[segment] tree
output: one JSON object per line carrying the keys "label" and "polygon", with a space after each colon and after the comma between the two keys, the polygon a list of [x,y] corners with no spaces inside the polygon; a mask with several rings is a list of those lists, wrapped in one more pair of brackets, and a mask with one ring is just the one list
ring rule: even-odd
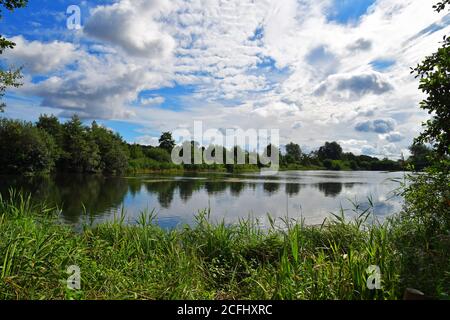
{"label": "tree", "polygon": [[0,172],[4,173],[19,174],[32,174],[46,172],[50,172],[54,167],[56,156],[54,141],[51,136],[44,131],[40,130],[32,125],[31,123],[14,120],[0,119]]}
{"label": "tree", "polygon": [[89,132],[91,134],[93,142],[97,145],[99,151],[100,159],[99,169],[105,173],[118,174],[125,172],[128,166],[128,151],[122,138],[111,131],[99,125],[94,121]]}
{"label": "tree", "polygon": [[[20,69],[14,70],[4,70],[0,69],[0,112],[4,111],[5,103],[1,101],[8,87],[17,87],[22,84],[18,81],[22,78]],[[2,17],[2,12],[1,8],[3,7],[12,12],[14,9],[26,7],[28,0],[0,0],[0,20]],[[0,55],[7,49],[12,49],[15,47],[15,43],[8,40],[1,35],[0,36]]]}
{"label": "tree", "polygon": [[450,0],[444,0],[440,2],[439,2],[435,5],[432,7],[438,12],[439,12],[445,9],[446,5],[450,5]]}
{"label": "tree", "polygon": [[[432,117],[431,119],[422,124],[425,129],[415,141],[418,144],[428,143],[432,144],[438,156],[442,157],[450,155],[450,37],[445,36],[442,43],[442,47],[436,52],[430,56],[426,57],[424,61],[411,71],[416,74],[416,78],[420,76],[420,82],[419,89],[423,91],[428,97],[420,103],[420,107],[428,112]],[[445,9],[446,5],[450,5],[450,0],[445,0],[434,6],[435,10],[439,12]]]}
{"label": "tree", "polygon": [[324,159],[339,160],[343,157],[342,156],[343,151],[341,146],[336,142],[326,142],[324,146],[320,147],[318,151],[318,155],[319,159],[324,160]]}
{"label": "tree", "polygon": [[59,121],[58,118],[53,115],[49,116],[45,114],[40,116],[38,121],[36,124],[37,128],[44,131],[52,137],[56,145],[56,149],[58,156],[62,155],[63,151],[63,127]]}
{"label": "tree", "polygon": [[64,132],[63,145],[64,152],[62,157],[63,167],[62,169],[67,171],[81,173],[92,173],[97,172],[101,169],[100,164],[101,159],[99,147],[97,145],[89,135],[86,127],[82,123],[78,116],[74,115],[71,120],[63,125]]}
{"label": "tree", "polygon": [[170,154],[164,149],[160,148],[150,147],[145,150],[145,156],[156,161],[161,162],[170,163],[171,161],[171,154]]}
{"label": "tree", "polygon": [[158,146],[161,148],[165,150],[171,154],[172,151],[175,146],[175,142],[172,137],[172,133],[168,132],[164,132],[161,136],[159,140],[160,145]]}
{"label": "tree", "polygon": [[431,164],[431,159],[433,154],[433,150],[432,150],[425,145],[419,143],[415,143],[409,148],[412,155],[411,156],[408,160],[414,167],[415,170],[420,171],[427,167]]}
{"label": "tree", "polygon": [[286,145],[286,157],[289,163],[290,162],[297,162],[297,163],[301,161],[302,153],[301,149],[299,145],[292,142]]}
{"label": "tree", "polygon": [[145,156],[143,151],[142,146],[141,146],[137,144],[132,144],[134,145],[129,145],[129,151],[131,160],[132,159],[140,159],[145,157],[143,156]]}

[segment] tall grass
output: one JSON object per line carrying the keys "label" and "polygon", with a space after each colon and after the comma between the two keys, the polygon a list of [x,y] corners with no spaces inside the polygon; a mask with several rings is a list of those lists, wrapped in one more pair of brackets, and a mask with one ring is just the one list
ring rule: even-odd
{"label": "tall grass", "polygon": [[[245,219],[236,224],[211,223],[208,212],[198,213],[195,226],[186,226],[173,230],[164,230],[157,225],[154,212],[143,212],[135,225],[127,225],[122,217],[92,228],[85,227],[82,232],[76,232],[57,222],[58,210],[32,204],[31,198],[13,192],[8,200],[0,198],[0,299],[7,299],[375,299],[400,299],[405,285],[413,286],[414,277],[408,284],[402,284],[401,253],[396,239],[397,229],[390,220],[384,223],[367,222],[369,211],[361,212],[355,220],[347,221],[343,213],[317,227],[307,226],[303,222],[286,219],[280,224],[272,219],[269,228],[261,228],[256,220]],[[66,288],[67,268],[70,264],[81,267],[81,290],[75,291]],[[367,267],[377,265],[381,269],[382,289],[370,290],[367,285]]]}

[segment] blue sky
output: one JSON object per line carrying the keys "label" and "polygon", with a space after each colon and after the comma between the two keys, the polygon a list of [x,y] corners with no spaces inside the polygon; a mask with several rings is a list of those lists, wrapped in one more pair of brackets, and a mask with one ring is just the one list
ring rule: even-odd
{"label": "blue sky", "polygon": [[[7,92],[5,116],[33,121],[42,113],[52,113],[64,120],[77,112],[87,124],[94,119],[122,135],[129,142],[153,144],[162,131],[192,128],[194,120],[202,120],[205,128],[279,128],[281,133],[281,145],[293,141],[308,150],[335,139],[348,151],[379,156],[397,157],[407,152],[408,146],[420,130],[420,123],[428,117],[417,106],[422,97],[417,89],[417,82],[409,73],[409,68],[436,49],[442,36],[449,33],[450,16],[447,12],[435,13],[430,4],[420,0],[324,0],[246,1],[184,0],[36,1],[30,0],[28,7],[11,13],[5,11],[0,26],[0,33],[16,42],[17,47],[1,56],[2,65],[24,66],[24,87]],[[67,6],[76,4],[81,8],[81,30],[67,30]]]}

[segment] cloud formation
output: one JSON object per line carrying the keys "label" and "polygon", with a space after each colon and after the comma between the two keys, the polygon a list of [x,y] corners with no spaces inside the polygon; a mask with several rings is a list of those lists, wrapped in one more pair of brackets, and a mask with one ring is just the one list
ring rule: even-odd
{"label": "cloud formation", "polygon": [[[328,19],[334,0],[275,1],[231,0],[227,1],[205,0],[115,0],[93,5],[82,32],[50,40],[51,36],[29,38],[19,35],[13,38],[19,45],[6,58],[10,64],[25,65],[25,85],[14,93],[35,98],[33,105],[51,108],[60,115],[69,115],[75,112],[86,118],[120,120],[151,129],[152,133],[163,130],[172,130],[182,125],[188,127],[193,120],[203,120],[208,127],[225,128],[231,125],[243,128],[281,128],[282,145],[293,141],[303,146],[316,147],[330,139],[345,141],[344,150],[359,153],[365,152],[379,155],[400,153],[420,130],[420,122],[428,117],[416,107],[421,98],[416,79],[409,74],[409,68],[438,47],[443,35],[450,31],[450,22],[444,14],[436,14],[428,2],[421,0],[377,0],[370,8],[348,23]],[[377,67],[374,62],[393,61],[389,68]]]}
{"label": "cloud formation", "polygon": [[335,74],[328,77],[327,80],[320,84],[318,88],[315,90],[315,94],[318,96],[330,95],[334,99],[354,100],[369,94],[380,95],[393,90],[393,85],[380,73],[373,71],[369,71],[371,72],[339,74]]}
{"label": "cloud formation", "polygon": [[175,46],[175,42],[171,36],[163,30],[155,20],[162,12],[170,9],[170,2],[163,0],[123,0],[111,5],[103,6],[99,6],[91,11],[91,15],[84,29],[85,34],[118,47],[130,55],[150,59],[161,59],[170,55]]}
{"label": "cloud formation", "polygon": [[396,126],[396,124],[395,120],[391,119],[377,119],[375,120],[369,120],[358,123],[355,127],[356,132],[357,131],[364,132],[373,132],[383,134],[388,133],[394,130]]}
{"label": "cloud formation", "polygon": [[8,39],[16,44],[14,50],[6,50],[4,54],[0,57],[7,60],[11,64],[24,67],[25,71],[32,74],[47,74],[59,70],[69,64],[75,63],[77,59],[81,58],[76,46],[71,43],[56,41],[49,42],[31,41],[26,40],[23,36],[19,35]]}

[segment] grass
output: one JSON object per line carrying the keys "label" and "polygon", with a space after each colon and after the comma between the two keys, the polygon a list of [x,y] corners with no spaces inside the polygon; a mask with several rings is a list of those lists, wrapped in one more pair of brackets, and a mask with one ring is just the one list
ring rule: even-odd
{"label": "grass", "polygon": [[[126,225],[123,215],[110,222],[76,232],[58,222],[58,210],[49,208],[44,204],[33,204],[32,198],[13,191],[8,199],[0,199],[0,299],[357,299],[400,299],[406,286],[417,286],[415,277],[404,273],[418,271],[406,268],[403,255],[408,252],[399,241],[399,228],[393,220],[385,223],[369,222],[370,211],[359,212],[359,218],[346,222],[343,212],[320,226],[312,227],[295,220],[271,221],[269,228],[261,228],[256,220],[241,220],[238,224],[211,223],[207,212],[197,214],[195,227],[184,226],[174,230],[165,230],[157,226],[153,213],[143,213],[135,225]],[[81,268],[81,290],[75,291],[66,288],[67,268],[75,264]],[[369,290],[367,284],[367,268],[376,264],[381,269],[382,290]],[[441,287],[443,278],[440,274],[435,290],[426,293],[432,295],[447,289]]]}

